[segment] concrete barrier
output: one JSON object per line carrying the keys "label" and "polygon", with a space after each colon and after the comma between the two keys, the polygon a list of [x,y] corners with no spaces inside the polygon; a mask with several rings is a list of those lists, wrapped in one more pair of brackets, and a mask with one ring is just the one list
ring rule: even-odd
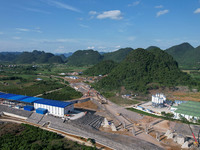
{"label": "concrete barrier", "polygon": [[189,148],[189,142],[187,141],[180,147],[183,148]]}
{"label": "concrete barrier", "polygon": [[169,137],[168,135],[167,139],[173,139],[174,135],[172,132],[170,135],[169,133]]}
{"label": "concrete barrier", "polygon": [[166,131],[165,136],[167,136],[168,137],[171,133],[170,129],[169,131],[168,129],[167,132]]}
{"label": "concrete barrier", "polygon": [[178,136],[177,139],[177,143],[181,145],[183,145],[185,142],[185,138],[181,136]]}
{"label": "concrete barrier", "polygon": [[3,112],[3,114],[9,116],[18,118],[26,120],[27,118],[28,117],[23,117],[18,115],[6,112]]}

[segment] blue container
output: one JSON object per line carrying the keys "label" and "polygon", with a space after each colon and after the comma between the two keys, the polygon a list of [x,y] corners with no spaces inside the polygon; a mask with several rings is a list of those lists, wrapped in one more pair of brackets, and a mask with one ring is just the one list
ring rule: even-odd
{"label": "blue container", "polygon": [[29,111],[33,111],[34,109],[34,107],[32,106],[27,106],[29,105],[25,106],[24,105],[24,110]]}
{"label": "blue container", "polygon": [[36,113],[41,114],[45,114],[49,111],[46,109],[42,108],[38,108],[37,110],[36,108]]}

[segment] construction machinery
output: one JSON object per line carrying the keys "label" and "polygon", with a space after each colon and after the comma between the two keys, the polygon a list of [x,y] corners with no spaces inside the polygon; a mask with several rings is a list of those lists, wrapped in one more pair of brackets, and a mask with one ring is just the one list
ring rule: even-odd
{"label": "construction machinery", "polygon": [[[196,138],[190,126],[190,124],[188,124],[190,130],[192,134],[195,141],[194,143],[193,143],[195,147],[198,147],[199,145],[199,143]],[[199,130],[199,132],[200,132],[200,131]]]}

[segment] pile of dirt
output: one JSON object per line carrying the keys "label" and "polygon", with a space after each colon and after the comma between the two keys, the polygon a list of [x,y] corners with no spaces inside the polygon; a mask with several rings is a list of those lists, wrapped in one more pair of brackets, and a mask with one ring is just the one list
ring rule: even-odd
{"label": "pile of dirt", "polygon": [[74,107],[77,108],[88,109],[97,111],[98,109],[98,107],[91,101],[86,101],[88,102],[78,103],[74,104]]}

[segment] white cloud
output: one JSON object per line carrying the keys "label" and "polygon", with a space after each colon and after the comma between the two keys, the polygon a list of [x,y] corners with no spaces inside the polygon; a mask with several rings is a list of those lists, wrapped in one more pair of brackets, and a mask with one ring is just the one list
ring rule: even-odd
{"label": "white cloud", "polygon": [[155,8],[159,8],[157,9],[163,8],[163,5],[157,5],[159,6],[155,6]]}
{"label": "white cloud", "polygon": [[120,48],[122,46],[118,45],[116,46],[114,47],[116,48]]}
{"label": "white cloud", "polygon": [[89,28],[89,26],[83,24],[79,24],[79,26],[85,28]]}
{"label": "white cloud", "polygon": [[194,12],[195,14],[200,13],[200,8],[197,8]]}
{"label": "white cloud", "polygon": [[56,54],[57,53],[64,53],[65,51],[65,47],[63,46],[59,46],[58,48],[54,50]]}
{"label": "white cloud", "polygon": [[33,8],[22,8],[28,11],[30,11],[40,13],[49,14],[51,13],[46,11]]}
{"label": "white cloud", "polygon": [[29,32],[30,30],[31,29],[21,28],[17,28],[15,29],[21,32]]}
{"label": "white cloud", "polygon": [[90,10],[89,15],[96,15],[98,13],[95,11],[91,11]]}
{"label": "white cloud", "polygon": [[68,10],[76,12],[80,12],[78,13],[82,12],[78,9],[69,5],[67,5],[67,4],[52,0],[49,0],[47,1],[49,5],[52,5],[58,8],[62,8]]}
{"label": "white cloud", "polygon": [[134,36],[130,36],[130,38],[129,36],[127,40],[129,41],[133,41],[137,38]]}
{"label": "white cloud", "polygon": [[140,1],[136,1],[130,4],[128,4],[129,8],[131,6],[136,6],[140,4]]}
{"label": "white cloud", "polygon": [[72,39],[64,38],[66,39],[56,39],[56,42],[66,43],[67,42],[76,42],[76,40]]}
{"label": "white cloud", "polygon": [[92,46],[88,46],[87,49],[94,49],[96,47]]}
{"label": "white cloud", "polygon": [[169,13],[169,10],[165,9],[167,10],[163,10],[156,13],[158,14],[156,16],[158,17],[165,14]]}
{"label": "white cloud", "polygon": [[162,40],[160,39],[154,39],[154,41],[158,42],[162,42]]}
{"label": "white cloud", "polygon": [[19,32],[16,33],[27,32],[33,32],[42,33],[42,32],[39,27],[37,27],[33,29],[21,28],[17,28],[15,29]]}
{"label": "white cloud", "polygon": [[120,10],[112,10],[110,11],[105,11],[102,13],[98,15],[97,14],[97,19],[104,19],[108,18],[114,20],[119,20],[123,19],[122,14]]}
{"label": "white cloud", "polygon": [[20,40],[22,38],[20,37],[12,37],[12,39],[16,40]]}
{"label": "white cloud", "polygon": [[105,49],[107,47],[103,46],[99,46],[98,49]]}

